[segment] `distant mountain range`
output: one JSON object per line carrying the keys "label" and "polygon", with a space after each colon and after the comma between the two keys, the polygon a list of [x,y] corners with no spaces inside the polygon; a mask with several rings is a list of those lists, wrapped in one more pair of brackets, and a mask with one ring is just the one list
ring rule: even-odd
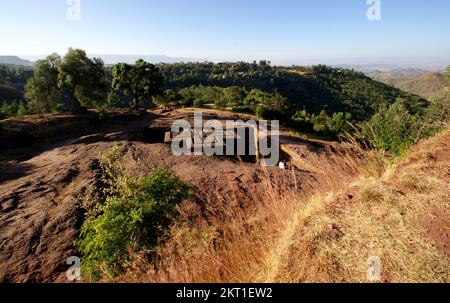
{"label": "distant mountain range", "polygon": [[0,56],[0,64],[9,65],[28,66],[33,66],[33,62],[25,59],[20,58],[16,56]]}
{"label": "distant mountain range", "polygon": [[[202,62],[208,60],[203,58],[183,57],[172,57],[164,55],[123,55],[101,54],[88,54],[89,57],[103,58],[102,59],[106,65],[113,65],[117,63],[126,63],[131,64],[140,59],[142,59],[148,62],[156,64],[159,63],[166,63],[189,62]],[[22,56],[29,62],[36,61],[42,59],[46,57],[45,55],[40,55],[38,56]],[[1,58],[0,60],[0,64],[2,64]]]}
{"label": "distant mountain range", "polygon": [[130,64],[135,62],[140,59],[144,60],[151,63],[167,63],[188,62],[200,62],[207,61],[207,59],[196,58],[190,57],[172,57],[164,55],[120,55],[98,54],[91,54],[90,57],[102,58],[106,65],[112,65],[121,62]]}
{"label": "distant mountain range", "polygon": [[356,70],[364,73],[368,76],[373,78],[390,77],[403,77],[420,76],[430,72],[440,72],[446,70],[446,65],[439,65],[435,64],[425,65],[398,65],[376,64],[369,64],[365,65],[339,65],[339,67],[347,68]]}

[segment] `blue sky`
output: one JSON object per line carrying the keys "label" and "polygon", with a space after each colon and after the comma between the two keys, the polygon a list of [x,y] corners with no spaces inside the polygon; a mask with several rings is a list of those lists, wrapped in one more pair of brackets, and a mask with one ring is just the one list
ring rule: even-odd
{"label": "blue sky", "polygon": [[268,59],[278,64],[294,64],[325,63],[329,64],[402,63],[422,64],[427,63],[450,63],[450,0],[381,0],[382,12],[380,21],[368,21],[366,14],[368,7],[366,0],[176,0],[81,0],[81,21],[70,21],[66,19],[67,0],[0,0],[0,24],[1,32],[0,55],[41,55],[53,52],[64,53],[69,46],[82,48],[92,54],[121,54],[140,55],[161,54],[173,56],[206,58],[212,60],[239,60]]}

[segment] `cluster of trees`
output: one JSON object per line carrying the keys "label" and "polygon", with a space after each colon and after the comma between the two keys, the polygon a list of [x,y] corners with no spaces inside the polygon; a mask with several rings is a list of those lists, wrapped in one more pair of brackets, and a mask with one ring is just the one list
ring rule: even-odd
{"label": "cluster of trees", "polygon": [[197,63],[187,63],[161,64],[160,68],[166,81],[165,88],[180,88],[194,85],[215,86],[232,86],[240,82],[245,81],[257,80],[263,78],[271,77],[273,74],[273,68],[270,61],[263,61],[257,62],[255,61],[251,63],[242,62],[230,63],[213,63],[209,62]]}
{"label": "cluster of trees", "polygon": [[225,88],[235,86],[244,88],[248,90],[255,89],[271,93],[276,92],[285,98],[291,107],[291,113],[304,108],[309,112],[319,114],[323,109],[330,113],[341,112],[347,112],[351,114],[354,121],[366,121],[372,116],[383,106],[388,106],[394,103],[398,98],[402,98],[419,108],[427,105],[427,101],[419,97],[381,83],[372,80],[362,73],[347,69],[329,67],[322,65],[307,67],[282,67],[272,66],[266,61],[250,63],[239,62],[235,63],[188,63],[164,64],[160,66],[165,79],[163,88],[177,90],[193,86],[221,87]]}
{"label": "cluster of trees", "polygon": [[30,76],[32,72],[30,68],[17,66],[5,65],[0,65],[0,119],[3,118],[13,116],[18,114],[16,113],[26,114],[26,109],[25,104],[23,100],[23,91],[25,83]]}
{"label": "cluster of trees", "polygon": [[216,86],[190,86],[178,90],[174,89],[167,90],[162,94],[154,98],[155,103],[161,106],[177,106],[196,107],[200,108],[213,106],[218,109],[222,110],[227,109],[242,113],[257,114],[264,109],[269,109],[273,111],[285,114],[289,107],[286,98],[277,93],[265,92],[259,89],[254,89],[248,90],[242,87],[234,86],[224,88]]}
{"label": "cluster of trees", "polygon": [[32,71],[31,72],[31,68],[23,67],[19,66],[5,65],[0,65],[0,85],[17,86],[23,86],[23,85],[30,76]]}
{"label": "cluster of trees", "polygon": [[[54,54],[36,62],[33,70],[26,71],[8,68],[4,66],[0,68],[0,115],[4,117],[35,113],[42,113],[56,111],[69,111],[75,113],[83,112],[85,108],[115,106],[122,104],[122,107],[129,107],[133,105],[136,110],[141,106],[150,106],[152,96],[160,93],[163,77],[157,66],[140,60],[133,65],[123,64],[117,64],[111,69],[105,68],[103,61],[98,58],[89,58],[84,50],[77,49],[70,49],[64,57]],[[11,83],[18,83],[15,88]]]}
{"label": "cluster of trees", "polygon": [[24,95],[27,102],[28,108],[31,112],[39,113],[65,109],[69,111],[78,113],[83,111],[83,105],[87,106],[92,105],[96,100],[100,100],[104,97],[102,93],[106,84],[105,77],[104,65],[102,60],[97,58],[90,59],[83,50],[77,49],[70,49],[63,58],[56,54],[51,55],[42,60],[37,61],[31,76],[27,81],[25,86]]}
{"label": "cluster of trees", "polygon": [[295,128],[301,129],[305,131],[311,132],[315,132],[325,136],[334,137],[338,136],[340,134],[348,132],[351,130],[350,124],[352,121],[352,117],[350,113],[338,112],[334,113],[330,116],[324,109],[318,114],[313,114],[309,113],[305,110],[301,110],[296,112],[291,118],[292,124]]}

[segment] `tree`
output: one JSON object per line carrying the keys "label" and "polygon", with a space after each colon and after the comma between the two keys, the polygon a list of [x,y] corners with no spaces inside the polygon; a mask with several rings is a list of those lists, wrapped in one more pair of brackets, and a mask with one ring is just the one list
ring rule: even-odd
{"label": "tree", "polygon": [[318,114],[320,115],[313,115],[312,120],[314,127],[313,127],[316,132],[326,134],[328,131],[328,127],[330,118],[326,111],[324,110],[323,110]]}
{"label": "tree", "polygon": [[345,132],[350,131],[350,127],[349,123],[351,120],[351,114],[349,113],[337,112],[339,113],[334,113],[332,117],[329,121],[328,126],[329,132],[333,134],[339,134]]}
{"label": "tree", "polygon": [[163,77],[158,67],[152,64],[148,63],[141,59],[139,60],[133,65],[121,63],[115,65],[112,72],[113,77],[112,84],[113,88],[122,92],[127,95],[131,95],[133,99],[136,111],[139,107],[140,101],[147,100],[151,100],[152,97],[160,93],[160,88],[163,82]]}
{"label": "tree", "polygon": [[80,101],[80,91],[94,91],[99,89],[104,84],[105,76],[104,65],[102,60],[98,58],[91,59],[87,57],[86,52],[82,50],[70,48],[68,52],[64,57],[59,67],[59,83],[63,96],[63,98],[69,110],[73,112],[82,112],[82,107]]}
{"label": "tree", "polygon": [[25,98],[31,106],[36,107],[38,112],[44,111],[48,112],[59,100],[58,77],[59,73],[58,69],[61,63],[61,57],[56,54],[52,54],[44,59],[37,61],[34,68],[32,77],[28,79],[25,88]]}

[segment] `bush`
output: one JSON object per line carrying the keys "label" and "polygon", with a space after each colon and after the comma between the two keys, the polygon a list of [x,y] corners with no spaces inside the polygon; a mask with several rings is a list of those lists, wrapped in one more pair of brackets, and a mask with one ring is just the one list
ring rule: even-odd
{"label": "bush", "polygon": [[106,101],[106,105],[110,108],[115,108],[128,109],[132,107],[132,99],[131,97],[124,94],[121,92],[112,90],[107,94]]}
{"label": "bush", "polygon": [[119,107],[121,102],[120,98],[116,92],[112,91],[109,91],[107,95],[107,103],[110,108],[114,108]]}
{"label": "bush", "polygon": [[168,227],[172,217],[176,215],[176,206],[185,199],[190,198],[190,187],[166,170],[159,170],[138,180],[128,180],[123,196],[108,198],[101,214],[89,220],[82,228],[79,238],[75,243],[76,248],[83,254],[82,269],[85,275],[94,281],[100,278],[102,274],[114,276],[124,271],[124,264],[129,258],[130,251],[151,250],[158,242],[161,236]]}
{"label": "bush", "polygon": [[424,116],[424,120],[427,126],[423,128],[423,132],[422,137],[430,137],[442,130],[446,128],[448,123],[450,120],[450,94],[448,96],[438,100],[434,101],[427,110]]}
{"label": "bush", "polygon": [[12,117],[17,116],[17,114],[20,103],[19,101],[3,101],[3,103],[1,107],[0,108],[0,113],[3,117],[8,118]]}
{"label": "bush", "polygon": [[297,111],[291,119],[292,125],[305,131],[313,131],[321,135],[328,136],[332,138],[338,138],[340,135],[350,131],[350,124],[352,117],[350,113],[337,112],[330,116],[328,114],[325,110],[322,110],[319,115],[310,114],[305,110],[300,110],[302,111]]}
{"label": "bush", "polygon": [[29,110],[28,110],[24,104],[21,104],[18,109],[17,111],[17,115],[20,116],[24,116],[30,114],[31,114]]}
{"label": "bush", "polygon": [[98,208],[91,212],[91,216],[82,227],[79,237],[75,242],[75,247],[83,254],[82,265],[83,273],[90,279],[94,281],[99,279],[104,274],[114,276],[124,271],[124,263],[129,259],[129,252],[137,252],[142,250],[149,251],[157,244],[164,232],[169,226],[172,218],[176,215],[176,206],[184,200],[191,198],[191,188],[168,170],[156,170],[151,174],[138,179],[126,178],[121,164],[124,154],[124,150],[116,145],[110,152],[101,155],[100,164],[103,174],[102,180],[106,188],[104,192],[104,203],[99,203]]}
{"label": "bush", "polygon": [[402,100],[399,100],[387,109],[383,109],[373,116],[369,122],[363,127],[363,132],[367,137],[372,145],[376,148],[381,150],[388,151],[395,155],[399,155],[407,149],[420,138],[420,130],[421,126],[419,118],[417,115],[411,115],[404,105]]}

